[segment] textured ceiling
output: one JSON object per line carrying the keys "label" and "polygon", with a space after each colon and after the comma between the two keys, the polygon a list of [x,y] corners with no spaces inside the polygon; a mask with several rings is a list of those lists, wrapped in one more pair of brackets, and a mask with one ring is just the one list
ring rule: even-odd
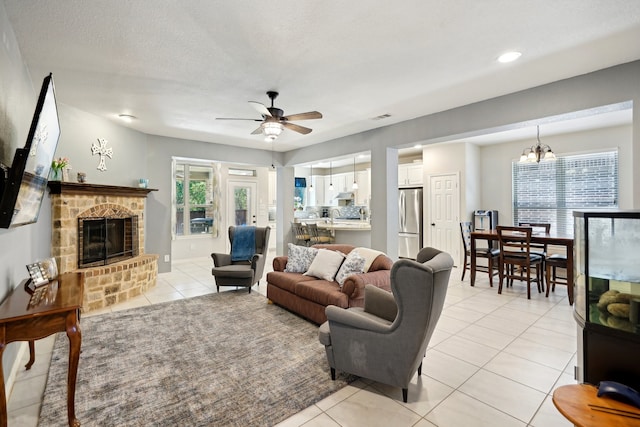
{"label": "textured ceiling", "polygon": [[[260,135],[249,135],[259,123],[248,121],[216,121],[216,117],[261,118],[246,101],[257,101],[268,105],[267,89],[281,92],[274,105],[289,114],[318,110],[325,118],[297,123],[314,129],[306,137],[286,130],[274,144],[274,150],[284,151],[379,127],[638,59],[640,59],[640,0],[531,0],[406,0],[399,2],[376,0],[363,2],[284,0],[279,2],[194,0],[3,0],[5,8],[36,88],[50,71],[54,75],[58,101],[115,121],[122,112],[139,118],[127,126],[151,134],[241,146],[271,149]],[[522,59],[509,65],[495,62],[500,53],[514,49],[523,52]],[[383,120],[371,120],[384,113],[392,116]]]}

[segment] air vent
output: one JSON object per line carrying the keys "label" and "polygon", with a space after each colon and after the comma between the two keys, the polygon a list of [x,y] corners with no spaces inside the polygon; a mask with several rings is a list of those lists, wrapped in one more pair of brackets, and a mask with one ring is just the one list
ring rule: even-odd
{"label": "air vent", "polygon": [[389,114],[384,114],[372,118],[371,120],[382,120],[391,117],[391,115]]}

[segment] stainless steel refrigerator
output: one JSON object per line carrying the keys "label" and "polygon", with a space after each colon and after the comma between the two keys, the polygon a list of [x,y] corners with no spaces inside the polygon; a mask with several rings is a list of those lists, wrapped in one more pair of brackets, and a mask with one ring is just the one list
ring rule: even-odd
{"label": "stainless steel refrigerator", "polygon": [[400,258],[407,258],[414,259],[419,251],[422,247],[423,233],[423,206],[422,189],[418,188],[413,188],[409,189],[399,189],[399,233],[398,254]]}

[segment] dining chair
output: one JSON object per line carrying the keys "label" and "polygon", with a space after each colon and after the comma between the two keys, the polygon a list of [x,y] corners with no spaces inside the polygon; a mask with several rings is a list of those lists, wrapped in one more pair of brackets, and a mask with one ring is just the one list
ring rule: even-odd
{"label": "dining chair", "polygon": [[309,246],[311,238],[307,227],[304,223],[292,222],[291,225],[294,239],[294,243],[298,245],[302,244],[306,246]]}
{"label": "dining chair", "polygon": [[566,275],[562,277],[557,274],[557,269],[562,268],[566,270],[567,266],[567,257],[563,254],[552,254],[545,259],[546,292],[546,297],[548,297],[550,290],[555,292],[555,285],[566,285],[569,302],[570,305],[573,305],[573,287],[569,285]]}
{"label": "dining chair", "polygon": [[335,239],[329,234],[318,228],[316,224],[307,224],[307,228],[310,238],[310,244],[314,245],[317,244],[323,244],[334,243]]}
{"label": "dining chair", "polygon": [[[532,230],[532,234],[536,234],[541,233],[548,234],[550,233],[551,223],[541,223],[523,222],[519,222],[519,227],[530,227]],[[538,254],[542,256],[546,256],[547,252],[547,244],[539,243],[531,243],[532,253]]]}
{"label": "dining chair", "polygon": [[[530,227],[532,230],[532,235],[539,234],[550,234],[551,224],[549,223],[519,222],[519,223],[519,227]],[[547,256],[548,250],[548,245],[545,243],[539,243],[531,242],[531,252],[541,256],[543,260],[543,266],[542,264],[543,273],[545,270],[545,261]],[[543,282],[542,286],[544,286],[544,280],[545,278],[543,274]]]}
{"label": "dining chair", "polygon": [[[476,264],[476,271],[487,272],[489,277],[489,283],[492,288],[493,284],[493,276],[498,274],[497,265],[500,252],[499,249],[491,247],[491,243],[488,243],[488,247],[478,248],[476,246],[475,253],[476,258],[487,258],[487,266]],[[473,230],[472,222],[460,222],[460,228],[464,251],[464,260],[461,280],[463,282],[467,269],[471,270],[471,233]]]}
{"label": "dining chair", "polygon": [[[507,287],[515,280],[526,281],[527,285],[527,298],[531,299],[531,282],[537,282],[538,292],[542,292],[542,264],[543,260],[542,256],[531,252],[531,243],[532,227],[524,227],[497,226],[497,231],[500,251],[499,260],[499,274],[500,280],[498,292],[501,295],[504,279],[507,279]],[[531,267],[536,267],[536,274],[534,278],[531,277]]]}

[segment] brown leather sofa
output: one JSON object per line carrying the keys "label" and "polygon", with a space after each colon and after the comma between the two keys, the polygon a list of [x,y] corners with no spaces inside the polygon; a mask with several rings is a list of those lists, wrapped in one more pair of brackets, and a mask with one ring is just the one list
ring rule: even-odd
{"label": "brown leather sofa", "polygon": [[[390,292],[390,272],[393,262],[388,256],[381,254],[374,259],[366,273],[350,275],[345,281],[342,287],[335,281],[322,280],[312,276],[306,276],[301,273],[285,272],[288,256],[281,256],[273,259],[273,272],[267,273],[267,297],[270,301],[318,324],[324,323],[327,319],[325,313],[325,306],[332,305],[344,308],[355,307],[362,307],[364,303],[364,288],[367,283]],[[346,255],[353,250],[355,246],[340,244],[319,244],[311,246],[319,249],[323,248],[342,252]]]}

